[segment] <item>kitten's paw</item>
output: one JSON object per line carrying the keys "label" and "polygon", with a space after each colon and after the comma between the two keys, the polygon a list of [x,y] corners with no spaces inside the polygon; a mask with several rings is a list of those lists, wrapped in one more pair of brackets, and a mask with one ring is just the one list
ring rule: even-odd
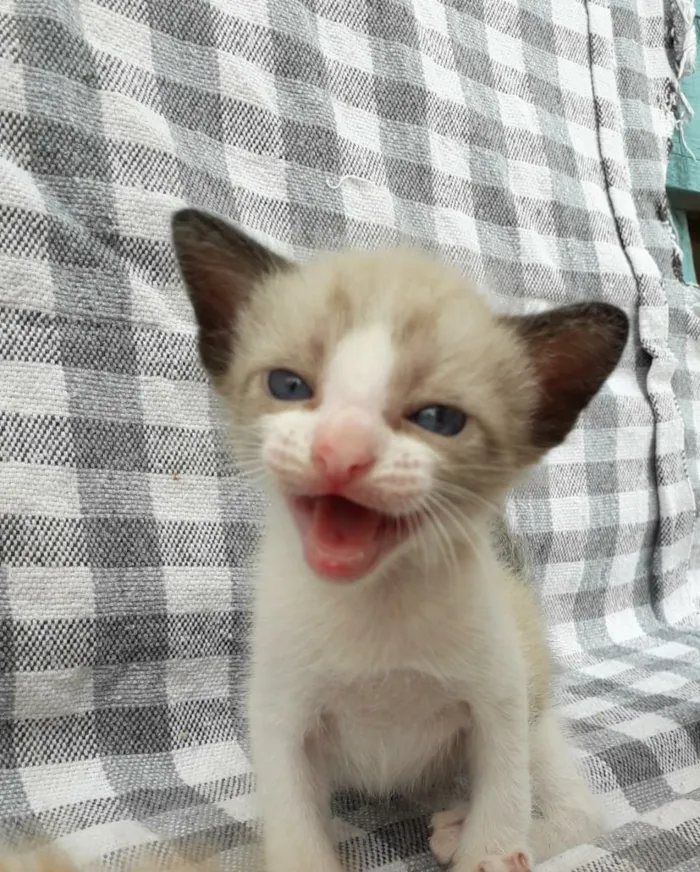
{"label": "kitten's paw", "polygon": [[443,865],[448,865],[453,859],[459,846],[461,831],[461,824],[455,824],[448,827],[443,827],[438,830],[434,830],[430,838],[429,843],[430,849],[437,862]]}
{"label": "kitten's paw", "polygon": [[452,809],[434,814],[431,820],[431,827],[430,848],[435,858],[440,864],[447,865],[452,861],[458,848],[462,829],[466,817],[467,809],[466,804],[461,804]]}
{"label": "kitten's paw", "polygon": [[495,855],[482,860],[477,866],[474,872],[531,872],[532,866],[530,861],[526,853],[522,851],[517,851],[507,855]]}

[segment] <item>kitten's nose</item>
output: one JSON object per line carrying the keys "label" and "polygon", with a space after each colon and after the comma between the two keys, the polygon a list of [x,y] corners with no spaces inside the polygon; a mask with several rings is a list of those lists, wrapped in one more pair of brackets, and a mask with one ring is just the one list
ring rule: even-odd
{"label": "kitten's nose", "polygon": [[342,488],[369,470],[376,460],[379,440],[379,427],[372,417],[363,410],[353,408],[339,411],[322,420],[316,428],[311,454],[312,461],[317,470],[329,484],[336,488]]}

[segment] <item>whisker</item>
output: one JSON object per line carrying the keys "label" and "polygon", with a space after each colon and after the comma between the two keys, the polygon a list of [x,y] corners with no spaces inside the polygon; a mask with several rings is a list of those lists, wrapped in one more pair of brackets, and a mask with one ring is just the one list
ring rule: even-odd
{"label": "whisker", "polygon": [[449,494],[453,496],[466,498],[485,506],[491,511],[499,514],[503,510],[496,502],[487,498],[464,486],[458,486],[447,483],[439,482],[436,488],[436,490],[446,496]]}
{"label": "whisker", "polygon": [[428,515],[438,536],[438,546],[448,569],[452,569],[456,572],[458,568],[458,559],[453,540],[438,513],[443,507],[437,495],[433,493],[428,495],[427,505],[428,509]]}
{"label": "whisker", "polygon": [[490,502],[492,506],[498,508],[498,506],[496,502],[485,497],[481,494],[479,494],[466,484],[440,479],[436,479],[435,484],[435,489],[445,493],[457,495],[461,495],[465,493],[470,493]]}
{"label": "whisker", "polygon": [[[464,537],[481,566],[482,570],[486,569],[484,553],[488,547],[479,542],[479,538],[476,534],[476,530],[470,518],[466,515],[458,516],[453,506],[442,497],[440,500],[440,509],[449,517],[459,533]],[[471,533],[475,534],[475,538],[472,537]]]}

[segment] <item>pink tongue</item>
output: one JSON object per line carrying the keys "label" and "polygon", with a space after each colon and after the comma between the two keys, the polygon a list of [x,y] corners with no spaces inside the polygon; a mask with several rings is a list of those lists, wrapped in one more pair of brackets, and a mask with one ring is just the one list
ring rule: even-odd
{"label": "pink tongue", "polygon": [[338,496],[322,496],[315,500],[304,541],[305,557],[310,566],[319,574],[341,580],[353,580],[367,573],[379,557],[381,545],[379,531],[381,516],[375,511],[358,505]]}

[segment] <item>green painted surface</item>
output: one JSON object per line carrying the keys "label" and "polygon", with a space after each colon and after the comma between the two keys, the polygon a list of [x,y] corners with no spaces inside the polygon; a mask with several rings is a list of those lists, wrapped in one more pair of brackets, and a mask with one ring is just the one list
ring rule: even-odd
{"label": "green painted surface", "polygon": [[[681,128],[676,128],[673,136],[671,153],[667,173],[667,190],[671,211],[671,218],[682,253],[683,278],[687,283],[696,284],[697,280],[687,217],[687,212],[700,212],[700,54],[699,52],[695,71],[681,80],[681,90],[687,102],[693,111],[693,117],[685,120]],[[696,35],[700,35],[700,0],[695,0],[696,15],[694,23]]]}
{"label": "green painted surface", "polygon": [[693,255],[686,212],[672,208],[671,213],[671,217],[678,239],[682,252],[683,259],[682,263],[683,269],[683,277],[686,283],[696,284],[697,280],[695,271]]}
{"label": "green painted surface", "polygon": [[[667,185],[669,196],[674,207],[686,209],[700,209],[700,56],[695,71],[681,80],[681,87],[683,94],[694,111],[694,116],[683,124],[683,136],[677,128],[674,134],[672,150],[667,175]],[[695,26],[698,33],[698,12],[700,0],[696,0],[696,11]]]}

